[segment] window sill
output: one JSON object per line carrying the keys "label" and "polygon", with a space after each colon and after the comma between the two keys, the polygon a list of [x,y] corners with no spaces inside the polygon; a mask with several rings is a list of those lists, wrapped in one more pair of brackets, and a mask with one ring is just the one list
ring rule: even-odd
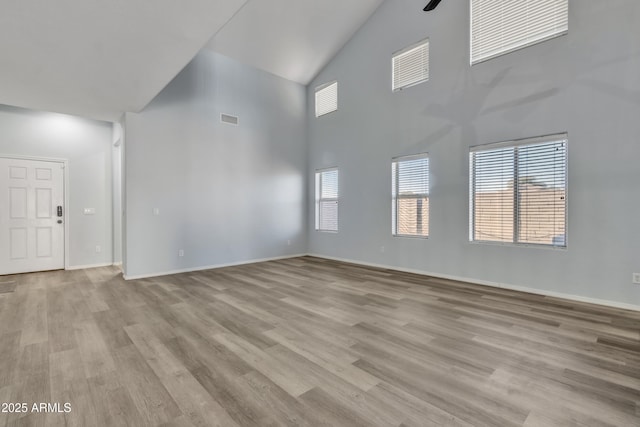
{"label": "window sill", "polygon": [[429,236],[415,235],[394,234],[393,234],[391,235],[394,237],[401,238],[416,239],[425,240],[429,239]]}
{"label": "window sill", "polygon": [[566,251],[568,246],[559,246],[540,244],[517,243],[507,242],[481,241],[468,241],[469,244],[474,245],[479,245],[500,246],[514,248],[524,248],[543,249],[557,251]]}

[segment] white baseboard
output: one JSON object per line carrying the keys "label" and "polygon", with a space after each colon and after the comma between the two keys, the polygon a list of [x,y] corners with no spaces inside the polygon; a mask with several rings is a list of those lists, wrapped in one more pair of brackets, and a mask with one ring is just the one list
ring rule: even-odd
{"label": "white baseboard", "polygon": [[275,257],[248,260],[231,263],[219,264],[197,267],[175,270],[161,272],[136,275],[123,275],[125,280],[132,280],[163,276],[184,273],[215,269],[242,265],[259,263],[263,262],[294,258],[305,256],[308,254],[296,254],[292,255],[288,255]]}
{"label": "white baseboard", "polygon": [[[373,263],[358,260],[328,256],[319,254],[310,253],[308,254],[299,254],[248,260],[231,263],[219,264],[138,275],[124,275],[124,280],[132,280],[170,275],[236,266],[286,259],[308,256],[366,266],[399,271],[474,284],[491,287],[523,292],[552,297],[565,299],[578,302],[587,303],[635,311],[640,311],[640,306],[631,304],[558,292],[502,283],[444,274],[415,269],[398,267],[392,265]],[[113,264],[98,264],[100,265],[72,267],[68,268],[70,270],[75,269],[100,267],[112,265]]]}
{"label": "white baseboard", "polygon": [[498,288],[523,292],[552,297],[565,299],[573,301],[593,304],[635,311],[640,311],[640,306],[626,303],[587,297],[545,290],[482,280],[430,272],[421,270],[405,268],[389,265],[366,262],[362,261],[316,254],[307,254],[308,256],[366,266],[411,273],[445,279]]}
{"label": "white baseboard", "polygon": [[85,265],[71,266],[67,267],[66,270],[77,270],[104,267],[116,265],[111,262],[107,262],[109,263],[102,263]]}

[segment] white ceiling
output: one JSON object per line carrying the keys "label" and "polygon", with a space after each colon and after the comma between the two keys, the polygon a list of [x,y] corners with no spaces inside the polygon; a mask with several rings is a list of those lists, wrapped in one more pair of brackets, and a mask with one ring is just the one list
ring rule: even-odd
{"label": "white ceiling", "polygon": [[373,13],[384,0],[250,0],[238,13],[208,44],[208,48],[244,63],[296,82],[307,85],[315,76],[343,46]]}
{"label": "white ceiling", "polygon": [[12,0],[2,2],[0,17],[0,104],[72,114],[106,120],[116,120],[124,111],[140,111],[183,68],[213,35],[247,0]]}
{"label": "white ceiling", "polygon": [[0,17],[0,104],[78,115],[103,120],[117,120],[123,112],[137,112],[144,108],[197,53],[206,43],[209,48],[247,64],[306,85],[363,24],[383,0],[150,0],[17,0],[3,2]]}

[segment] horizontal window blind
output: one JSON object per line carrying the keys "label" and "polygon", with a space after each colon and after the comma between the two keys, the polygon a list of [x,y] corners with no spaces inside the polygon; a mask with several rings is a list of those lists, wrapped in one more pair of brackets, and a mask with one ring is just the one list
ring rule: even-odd
{"label": "horizontal window blind", "polygon": [[471,240],[481,241],[513,242],[514,210],[514,187],[510,185],[514,177],[514,148],[507,147],[472,153],[471,158],[471,194],[473,210],[473,234]]}
{"label": "horizontal window blind", "polygon": [[428,39],[394,54],[392,58],[392,71],[393,91],[408,87],[428,80],[429,76],[429,41]]}
{"label": "horizontal window blind", "polygon": [[557,246],[566,247],[566,205],[567,145],[566,134],[547,137],[485,146],[473,147],[470,154],[470,226],[470,240],[475,241],[486,241]]}
{"label": "horizontal window blind", "polygon": [[392,163],[392,216],[393,220],[392,231],[394,235],[403,236],[414,236],[427,237],[429,233],[429,159],[427,154],[394,159]]}
{"label": "horizontal window blind", "polygon": [[568,0],[471,0],[471,65],[566,33],[568,29]]}
{"label": "horizontal window blind", "polygon": [[338,169],[323,170],[316,173],[316,229],[320,231],[338,231]]}
{"label": "horizontal window blind", "polygon": [[338,81],[320,86],[315,90],[315,103],[316,117],[318,117],[336,111],[338,107]]}

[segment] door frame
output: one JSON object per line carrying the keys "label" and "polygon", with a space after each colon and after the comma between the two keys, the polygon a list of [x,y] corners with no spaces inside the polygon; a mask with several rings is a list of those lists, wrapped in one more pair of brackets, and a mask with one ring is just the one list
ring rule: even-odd
{"label": "door frame", "polygon": [[0,158],[21,160],[41,161],[62,164],[63,166],[63,179],[64,207],[63,211],[64,225],[64,252],[63,256],[64,262],[64,269],[69,270],[69,259],[68,255],[69,251],[69,235],[70,231],[69,214],[69,188],[68,159],[60,158],[54,158],[34,156],[19,155],[11,154],[4,154],[0,153]]}

